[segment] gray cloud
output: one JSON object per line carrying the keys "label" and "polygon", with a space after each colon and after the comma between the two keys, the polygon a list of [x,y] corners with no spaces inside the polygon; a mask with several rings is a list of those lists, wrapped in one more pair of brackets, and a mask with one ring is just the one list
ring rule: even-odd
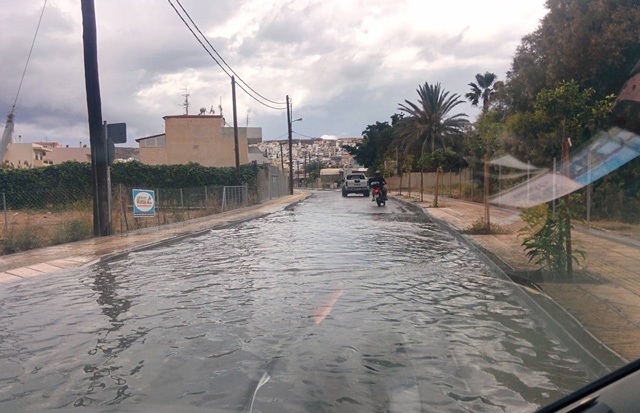
{"label": "gray cloud", "polygon": [[[426,81],[439,82],[448,90],[463,95],[476,74],[489,70],[503,77],[521,37],[535,29],[537,21],[467,21],[445,5],[417,2],[370,0],[276,0],[268,4],[257,0],[204,2],[197,0],[180,0],[214,46],[239,75],[264,96],[281,102],[287,93],[293,98],[295,115],[305,119],[294,128],[308,136],[334,135],[357,136],[371,123],[388,120],[397,110],[398,103],[415,99],[415,89]],[[167,3],[153,0],[110,0],[96,3],[99,61],[103,114],[106,120],[128,122],[130,146],[134,138],[162,132],[162,116],[183,113],[184,88],[189,88],[192,114],[200,107],[217,107],[221,98],[226,118],[231,119],[230,80],[195,40]],[[77,0],[50,0],[48,4],[16,109],[16,133],[31,142],[47,138],[76,146],[80,140],[88,141],[80,8]],[[42,4],[40,0],[24,0],[3,5],[0,23],[5,29],[0,40],[3,68],[0,84],[0,104],[6,114],[11,109]],[[240,92],[238,98],[239,118],[246,122],[246,112],[250,113],[250,126],[263,126],[265,138],[275,138],[286,132],[286,112],[267,109]],[[542,17],[544,0],[527,0],[518,3],[522,10],[521,17],[532,16]],[[478,111],[466,104],[463,110],[473,115]]]}

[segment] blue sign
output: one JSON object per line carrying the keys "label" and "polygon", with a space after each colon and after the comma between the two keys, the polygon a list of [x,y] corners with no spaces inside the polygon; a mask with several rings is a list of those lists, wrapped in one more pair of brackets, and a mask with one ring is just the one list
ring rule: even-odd
{"label": "blue sign", "polygon": [[134,217],[155,217],[155,194],[153,190],[133,189],[133,207]]}

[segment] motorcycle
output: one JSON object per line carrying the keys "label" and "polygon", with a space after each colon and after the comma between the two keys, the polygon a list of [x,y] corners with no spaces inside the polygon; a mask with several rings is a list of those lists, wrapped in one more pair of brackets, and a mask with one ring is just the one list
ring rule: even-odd
{"label": "motorcycle", "polygon": [[382,191],[382,187],[379,183],[375,182],[370,185],[372,186],[371,187],[373,192],[373,197],[379,207],[381,206],[385,206],[386,204],[386,199]]}

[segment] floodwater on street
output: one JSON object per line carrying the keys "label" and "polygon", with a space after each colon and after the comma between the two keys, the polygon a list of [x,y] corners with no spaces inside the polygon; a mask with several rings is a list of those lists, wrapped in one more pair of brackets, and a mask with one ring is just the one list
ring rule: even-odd
{"label": "floodwater on street", "polygon": [[136,406],[136,411],[200,411],[307,412],[529,412],[589,382],[592,377],[564,344],[546,331],[544,323],[513,294],[513,287],[496,276],[464,246],[421,215],[392,200],[383,208],[359,196],[341,197],[338,191],[315,191],[311,197],[287,210],[225,229],[137,253],[115,261],[0,286],[0,411],[42,411],[57,408],[112,406]]}

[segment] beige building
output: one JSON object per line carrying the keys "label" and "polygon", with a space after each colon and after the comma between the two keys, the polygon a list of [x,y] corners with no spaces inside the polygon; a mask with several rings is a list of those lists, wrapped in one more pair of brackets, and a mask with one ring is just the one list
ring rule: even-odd
{"label": "beige building", "polygon": [[[233,127],[225,127],[224,118],[220,115],[180,115],[176,116],[165,116],[165,133],[136,139],[139,144],[139,150],[140,162],[151,165],[172,164],[186,164],[190,162],[194,162],[204,166],[227,167],[235,167],[235,149]],[[238,128],[239,158],[241,164],[249,164],[248,151],[248,138],[261,137],[261,128]]]}
{"label": "beige building", "polygon": [[37,142],[35,143],[49,150],[45,157],[45,164],[50,165],[54,164],[56,165],[68,161],[91,162],[91,149],[85,145],[77,147],[68,147],[70,146],[63,147],[57,142]]}
{"label": "beige building", "polygon": [[52,150],[36,143],[9,143],[3,159],[3,164],[15,168],[22,168],[41,167],[50,164],[47,158],[47,154]]}

